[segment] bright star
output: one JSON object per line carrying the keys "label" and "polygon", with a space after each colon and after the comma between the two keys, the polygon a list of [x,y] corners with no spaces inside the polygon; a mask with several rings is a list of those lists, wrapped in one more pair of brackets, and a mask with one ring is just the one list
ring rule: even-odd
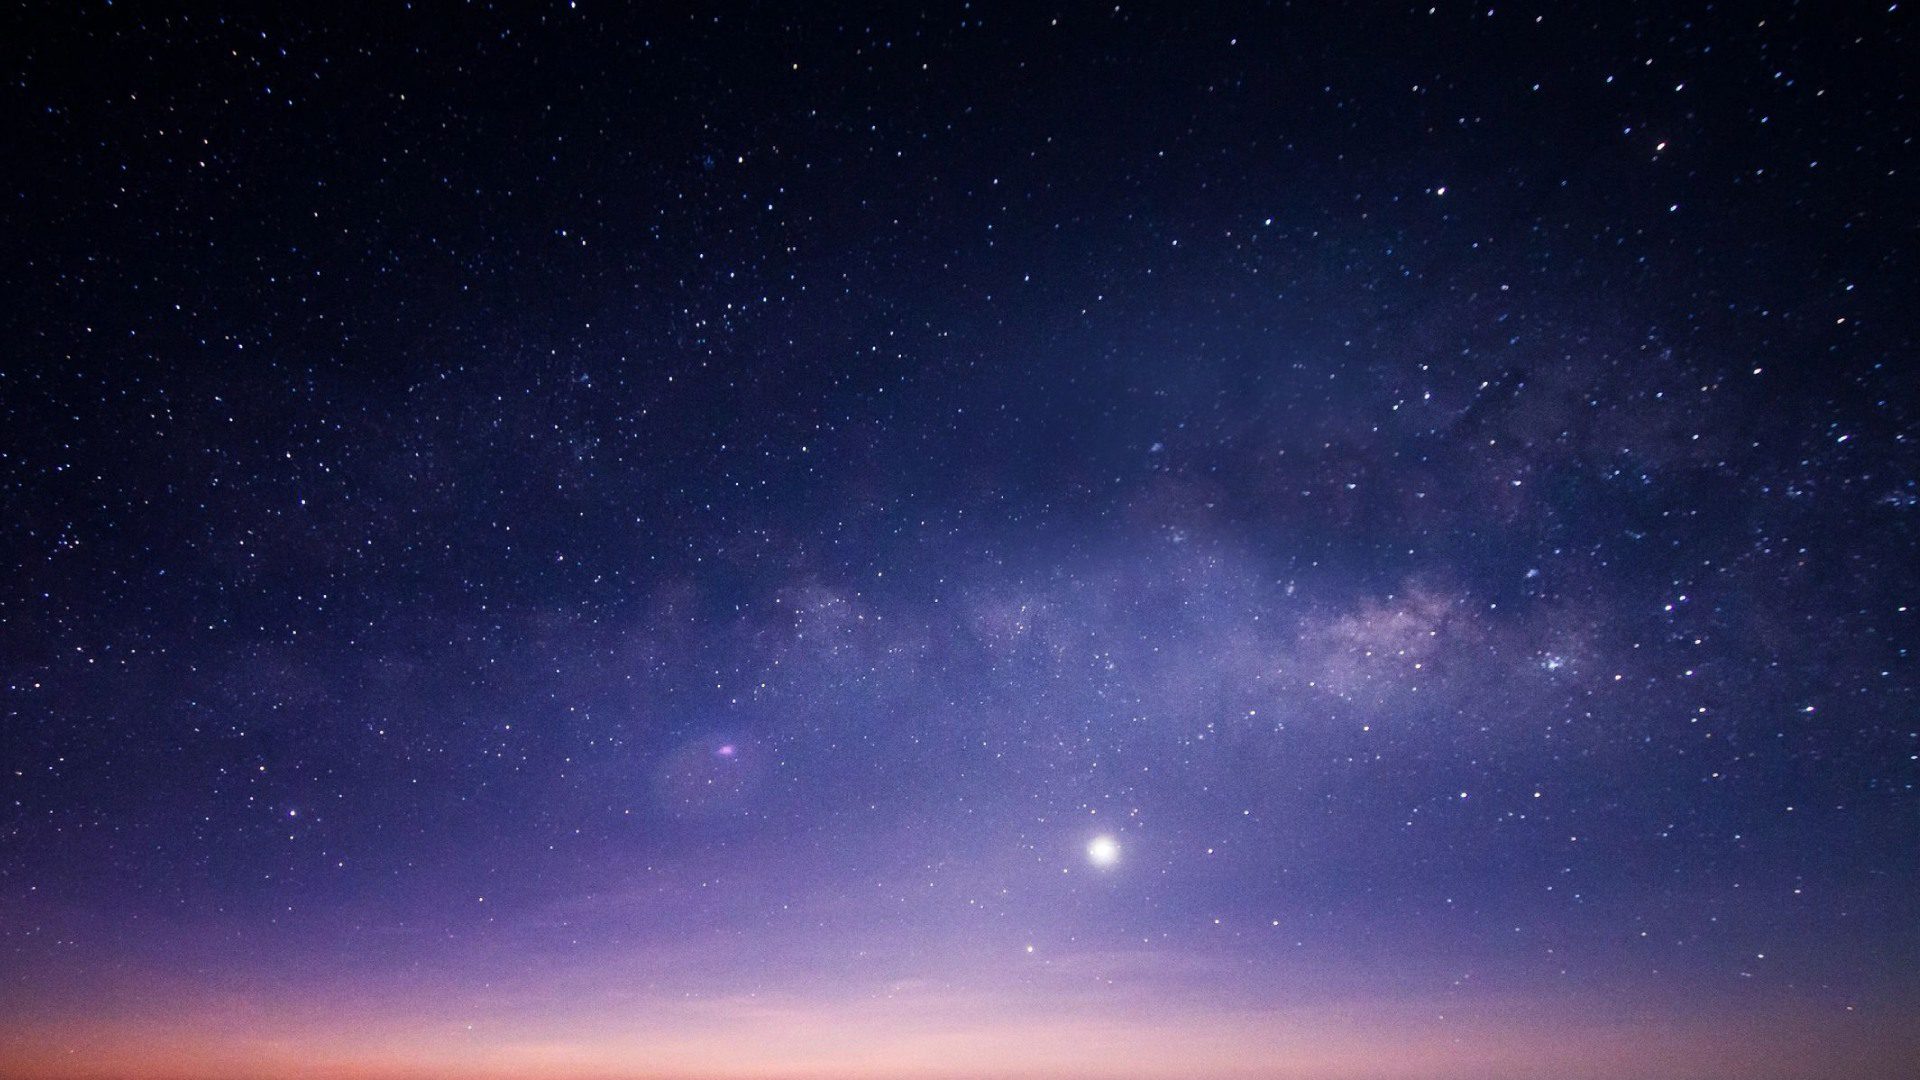
{"label": "bright star", "polygon": [[1120,853],[1119,843],[1112,837],[1103,835],[1092,839],[1087,848],[1087,855],[1090,862],[1097,867],[1110,867],[1117,863]]}

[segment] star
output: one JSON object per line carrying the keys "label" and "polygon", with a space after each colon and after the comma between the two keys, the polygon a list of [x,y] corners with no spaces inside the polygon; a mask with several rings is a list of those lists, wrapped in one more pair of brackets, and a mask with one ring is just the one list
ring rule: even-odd
{"label": "star", "polygon": [[1111,867],[1117,864],[1120,854],[1120,847],[1116,839],[1107,835],[1100,835],[1091,840],[1087,847],[1087,856],[1090,863],[1097,867],[1104,868]]}

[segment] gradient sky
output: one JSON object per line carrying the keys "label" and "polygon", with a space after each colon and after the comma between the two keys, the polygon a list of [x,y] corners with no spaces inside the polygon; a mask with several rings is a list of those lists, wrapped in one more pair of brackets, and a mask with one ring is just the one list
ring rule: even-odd
{"label": "gradient sky", "polygon": [[0,1077],[444,1080],[1721,1078],[1898,1077],[1920,1055],[1919,402],[1916,398],[1913,18],[1903,5],[885,5],[718,5],[636,12],[586,3],[369,5],[361,15],[129,4],[16,5],[3,18],[0,415]]}

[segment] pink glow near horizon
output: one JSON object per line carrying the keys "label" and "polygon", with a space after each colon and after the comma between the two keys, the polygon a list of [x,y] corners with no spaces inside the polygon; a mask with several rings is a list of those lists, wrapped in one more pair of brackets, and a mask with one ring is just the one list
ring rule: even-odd
{"label": "pink glow near horizon", "polygon": [[[1897,1076],[1902,1062],[1900,1026],[1843,1016],[1821,1032],[1774,1023],[1759,1015],[1675,1024],[1575,1018],[1522,1001],[1455,1012],[1444,1002],[1366,1003],[1297,1009],[1145,1008],[1136,1003],[1068,1004],[1054,1011],[993,993],[906,985],[884,993],[826,1003],[752,994],[710,998],[608,997],[597,1007],[555,1016],[540,999],[440,1001],[369,1013],[351,1000],[287,1006],[236,998],[150,1003],[136,1018],[55,1020],[0,1036],[0,1075],[67,1080],[138,1076],[150,1080],[451,1080],[456,1077],[513,1077],[540,1080],[839,1080],[988,1077],[1052,1080],[1156,1080],[1189,1077],[1382,1080],[1401,1077],[1679,1077]],[[1821,1049],[1844,1041],[1854,1056],[1842,1062]]]}

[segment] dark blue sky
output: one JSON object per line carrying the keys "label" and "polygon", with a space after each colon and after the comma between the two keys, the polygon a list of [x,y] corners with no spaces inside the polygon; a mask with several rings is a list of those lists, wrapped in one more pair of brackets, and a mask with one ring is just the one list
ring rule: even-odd
{"label": "dark blue sky", "polygon": [[0,399],[0,750],[0,1075],[45,1077],[1695,1077],[1900,1076],[1920,1013],[1916,804],[1915,123],[1911,16],[1901,5],[964,6],[624,8],[584,5],[380,5],[356,14],[25,4],[6,14]]}

